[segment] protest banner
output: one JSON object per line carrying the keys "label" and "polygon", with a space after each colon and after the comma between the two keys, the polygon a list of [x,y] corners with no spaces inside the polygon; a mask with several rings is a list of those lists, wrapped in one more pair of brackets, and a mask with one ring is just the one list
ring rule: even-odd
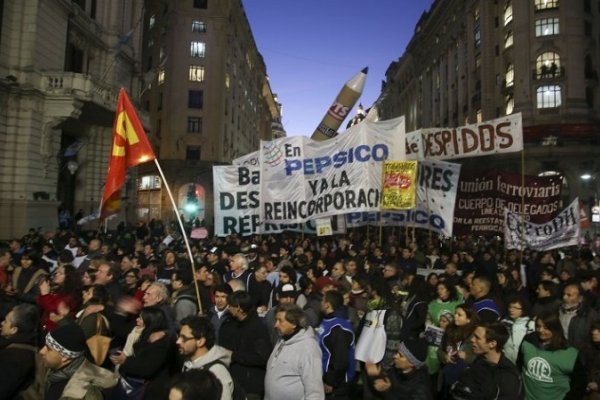
{"label": "protest banner", "polygon": [[385,161],[383,168],[383,187],[381,208],[387,210],[403,210],[416,208],[416,185],[417,165],[417,161]]}
{"label": "protest banner", "polygon": [[[317,234],[316,222],[311,220],[301,224],[290,224],[260,223],[259,216],[259,195],[260,187],[259,178],[260,170],[256,167],[234,166],[213,166],[214,215],[215,235],[220,237],[232,234],[239,234],[243,236],[255,234],[274,234],[286,231],[300,232],[307,234]],[[332,234],[338,234],[345,233],[345,222],[343,216],[337,216],[330,220]]]}
{"label": "protest banner", "polygon": [[538,223],[545,223],[552,219],[559,210],[562,184],[562,177],[558,176],[544,177],[524,176],[524,186],[522,186],[522,175],[505,173],[494,170],[480,172],[462,173],[458,188],[454,217],[454,235],[461,235],[498,235],[504,233],[504,208],[508,208],[510,212],[526,214],[529,222]]}
{"label": "protest banner", "polygon": [[406,160],[419,160],[423,159],[434,160],[445,160],[489,155],[521,151],[523,147],[522,120],[521,114],[517,113],[504,117],[479,123],[453,128],[429,128],[407,133],[406,138]]}
{"label": "protest banner", "polygon": [[402,211],[392,211],[353,213],[346,214],[346,227],[351,228],[365,225],[402,226],[417,227],[440,233],[446,236],[453,236],[453,217],[456,194],[459,181],[460,169],[460,164],[441,161],[419,161],[417,180],[417,205],[415,209]]}
{"label": "protest banner", "polygon": [[404,160],[404,117],[394,119],[376,122],[362,122],[347,130],[345,134],[323,142],[316,142],[304,137],[287,137],[272,141],[261,141],[260,151],[261,221],[280,223],[296,223],[351,212],[359,212],[378,211],[380,206],[382,179],[382,165],[385,160]]}
{"label": "protest banner", "polygon": [[504,210],[504,233],[505,247],[508,249],[521,249],[528,248],[539,251],[545,251],[561,247],[577,245],[579,240],[580,230],[579,200],[575,199],[568,207],[560,212],[554,219],[544,224],[537,224],[529,222],[524,219],[524,215],[515,213],[510,211],[506,208]]}

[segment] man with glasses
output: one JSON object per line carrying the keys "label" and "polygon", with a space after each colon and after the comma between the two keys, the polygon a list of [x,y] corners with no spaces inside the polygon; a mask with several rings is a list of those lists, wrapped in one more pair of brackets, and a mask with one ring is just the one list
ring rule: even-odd
{"label": "man with glasses", "polygon": [[215,344],[215,334],[214,329],[211,323],[207,318],[195,316],[191,316],[184,318],[181,322],[181,327],[176,343],[180,354],[184,356],[185,360],[181,370],[184,372],[193,369],[206,369],[213,373],[221,383],[223,387],[221,400],[228,400],[232,398],[234,389],[233,381],[228,369],[231,361],[231,352]]}

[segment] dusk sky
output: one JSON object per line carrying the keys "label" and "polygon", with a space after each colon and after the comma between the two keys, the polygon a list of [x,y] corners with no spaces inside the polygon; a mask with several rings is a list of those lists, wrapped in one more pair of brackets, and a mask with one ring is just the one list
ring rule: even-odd
{"label": "dusk sky", "polygon": [[[365,88],[359,101],[366,109],[378,98],[388,65],[400,57],[413,34],[415,26],[423,12],[429,10],[433,0],[400,1],[396,0],[361,1],[357,0],[243,0],[244,5],[257,46],[265,61],[272,89],[283,105],[283,124],[288,136],[297,135],[311,136],[345,82],[367,65],[369,70]],[[340,128],[340,132],[345,129],[348,117]],[[350,114],[349,118],[355,114],[356,106]]]}

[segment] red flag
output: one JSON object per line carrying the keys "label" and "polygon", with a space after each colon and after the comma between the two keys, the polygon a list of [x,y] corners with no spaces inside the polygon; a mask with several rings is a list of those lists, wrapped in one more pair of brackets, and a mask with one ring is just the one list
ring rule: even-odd
{"label": "red flag", "polygon": [[125,90],[121,88],[119,94],[113,130],[113,141],[106,181],[102,198],[100,217],[104,218],[109,215],[117,213],[120,209],[120,191],[125,181],[125,174],[127,169],[156,158],[136,112]]}

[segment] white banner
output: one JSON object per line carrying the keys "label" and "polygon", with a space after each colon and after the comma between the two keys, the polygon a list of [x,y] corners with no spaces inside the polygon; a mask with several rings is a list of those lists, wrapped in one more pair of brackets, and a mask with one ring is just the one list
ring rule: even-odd
{"label": "white banner", "polygon": [[417,208],[412,210],[375,213],[347,213],[346,218],[346,224],[348,228],[369,224],[376,225],[380,223],[384,226],[405,226],[416,227],[431,230],[447,236],[452,236],[454,207],[459,179],[461,164],[439,161],[419,161],[419,166],[417,180]]}
{"label": "white banner", "polygon": [[[273,234],[285,231],[303,232],[307,234],[317,234],[316,222],[311,220],[300,224],[275,224],[271,223],[261,224],[259,220],[259,197],[260,187],[259,176],[260,172],[258,167],[230,166],[213,166],[214,215],[215,235],[221,237],[236,233],[245,236],[255,234]],[[345,222],[343,216],[338,216],[331,219],[332,234],[345,234]]]}
{"label": "white banner", "polygon": [[257,167],[259,164],[259,154],[258,150],[253,152],[245,155],[232,160],[232,164],[238,166]]}
{"label": "white banner", "polygon": [[511,212],[505,208],[505,247],[508,249],[518,249],[529,248],[538,251],[544,251],[567,246],[577,245],[580,233],[580,225],[579,200],[576,198],[567,208],[562,211],[551,221],[544,224],[536,224],[524,221],[521,215]]}
{"label": "white banner", "polygon": [[458,158],[464,158],[521,151],[523,148],[522,115],[518,113],[497,119],[455,128],[430,128],[406,133],[406,159],[411,160],[446,160]]}
{"label": "white banner", "polygon": [[261,141],[260,152],[261,184],[261,222],[294,223],[350,212],[379,211],[382,181],[382,165],[385,160],[403,160],[405,153],[404,117],[400,117],[390,120],[375,122],[363,122],[354,126],[341,135],[326,141],[316,142],[304,137],[289,137],[271,141]]}

